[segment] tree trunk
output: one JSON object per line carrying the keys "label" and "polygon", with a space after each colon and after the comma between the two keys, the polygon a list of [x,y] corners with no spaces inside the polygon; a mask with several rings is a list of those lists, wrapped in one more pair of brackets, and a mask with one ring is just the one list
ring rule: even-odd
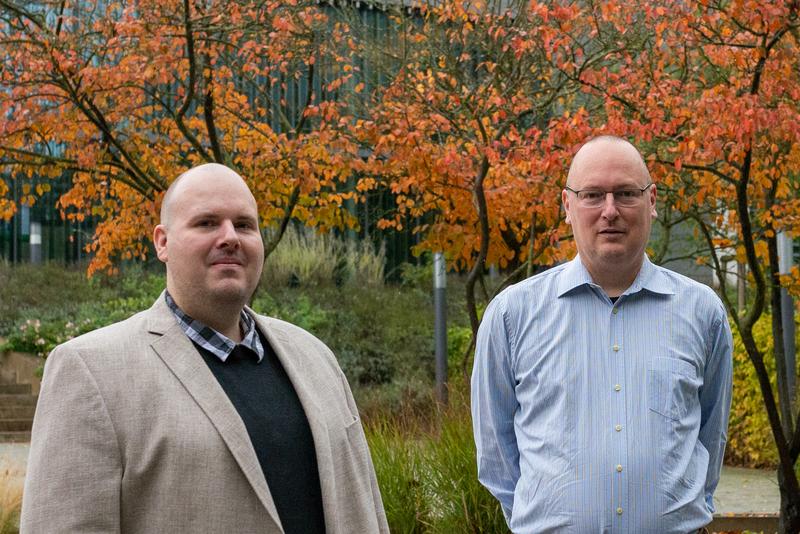
{"label": "tree trunk", "polygon": [[483,156],[473,188],[473,194],[479,222],[480,234],[480,240],[479,251],[474,264],[468,275],[465,288],[466,298],[466,304],[472,332],[472,340],[470,346],[461,363],[462,373],[468,379],[468,370],[471,351],[475,347],[477,333],[480,323],[477,312],[475,289],[476,283],[482,275],[488,251],[490,235],[490,231],[488,215],[488,209],[483,187],[483,183],[490,168],[488,158]]}
{"label": "tree trunk", "polygon": [[800,492],[793,492],[787,487],[791,485],[786,483],[785,477],[783,469],[779,468],[778,473],[778,479],[781,497],[780,514],[778,529],[779,534],[795,534],[800,532]]}

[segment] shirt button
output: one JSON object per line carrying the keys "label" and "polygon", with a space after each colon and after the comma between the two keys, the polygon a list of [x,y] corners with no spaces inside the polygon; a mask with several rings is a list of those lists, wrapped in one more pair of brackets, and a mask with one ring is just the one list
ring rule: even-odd
{"label": "shirt button", "polygon": [[617,465],[616,467],[616,471],[618,472],[622,472],[623,468],[622,465]]}
{"label": "shirt button", "polygon": [[618,313],[619,309],[615,307],[615,308],[612,309],[612,314],[616,315]]}
{"label": "shirt button", "polygon": [[619,506],[616,510],[617,515],[622,515],[623,511],[624,510],[620,507]]}
{"label": "shirt button", "polygon": [[614,386],[614,390],[617,392],[621,391],[622,388],[621,387],[619,384],[617,384]]}
{"label": "shirt button", "polygon": [[622,428],[623,427],[619,424],[616,424],[618,425],[614,425],[616,426],[614,427],[617,432],[620,432]]}
{"label": "shirt button", "polygon": [[612,347],[615,352],[618,352],[620,350],[620,346],[618,344],[614,344],[613,347]]}

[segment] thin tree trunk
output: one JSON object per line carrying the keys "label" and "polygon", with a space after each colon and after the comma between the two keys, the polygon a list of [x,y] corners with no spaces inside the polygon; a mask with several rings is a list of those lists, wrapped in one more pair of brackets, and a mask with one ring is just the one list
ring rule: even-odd
{"label": "thin tree trunk", "polygon": [[[474,347],[480,322],[477,311],[475,292],[476,288],[476,283],[482,274],[488,252],[490,233],[487,205],[483,185],[486,176],[489,170],[489,159],[484,155],[473,188],[474,199],[478,213],[480,236],[479,250],[474,264],[468,275],[465,288],[467,309],[472,331],[472,339],[470,349]],[[467,351],[462,361],[462,373],[467,377],[471,350]]]}

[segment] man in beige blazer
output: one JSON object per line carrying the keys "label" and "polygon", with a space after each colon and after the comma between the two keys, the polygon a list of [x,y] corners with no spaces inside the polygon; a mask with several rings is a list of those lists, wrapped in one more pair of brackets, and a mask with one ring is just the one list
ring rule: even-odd
{"label": "man in beige blazer", "polygon": [[55,349],[47,361],[33,429],[21,518],[21,532],[276,533],[304,532],[357,533],[389,532],[361,422],[348,385],[329,348],[297,326],[256,314],[246,306],[260,278],[264,254],[255,200],[243,180],[224,165],[209,164],[192,169],[177,179],[164,197],[160,223],[153,232],[157,254],[167,267],[167,289],[149,309],[121,322],[71,340]]}

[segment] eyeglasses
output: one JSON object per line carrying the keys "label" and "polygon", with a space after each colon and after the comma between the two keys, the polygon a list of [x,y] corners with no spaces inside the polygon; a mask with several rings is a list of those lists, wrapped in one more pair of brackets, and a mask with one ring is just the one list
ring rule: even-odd
{"label": "eyeglasses", "polygon": [[613,194],[615,204],[619,206],[630,207],[637,205],[645,191],[651,187],[654,183],[651,183],[642,188],[627,188],[611,191],[607,191],[599,189],[589,189],[575,190],[566,185],[564,189],[575,193],[582,206],[594,208],[599,207],[603,205],[608,194]]}

